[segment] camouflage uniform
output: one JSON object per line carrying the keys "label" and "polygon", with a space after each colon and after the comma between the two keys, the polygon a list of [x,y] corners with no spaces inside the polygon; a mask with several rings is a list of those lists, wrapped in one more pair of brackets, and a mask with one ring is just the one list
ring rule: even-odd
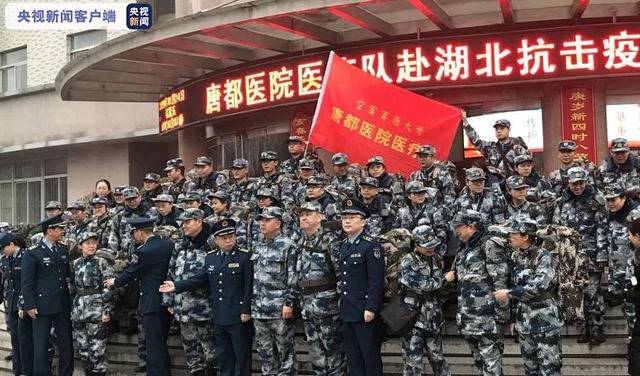
{"label": "camouflage uniform", "polygon": [[[621,184],[627,192],[637,196],[640,188],[640,159],[634,155],[629,154],[628,159],[622,165],[618,165],[611,156],[607,156],[598,167],[596,175],[596,186],[602,191],[607,186],[615,182]],[[627,140],[622,138],[618,138],[611,141],[611,152],[629,152],[630,149]]]}
{"label": "camouflage uniform", "polygon": [[[346,375],[346,364],[340,331],[339,308],[338,304],[339,296],[336,288],[335,265],[337,261],[336,256],[333,252],[337,249],[339,240],[329,232],[320,228],[317,232],[311,235],[303,234],[298,244],[299,254],[296,266],[296,270],[302,315],[313,369],[316,375]],[[320,205],[311,203],[305,203],[302,210],[320,211]]]}
{"label": "camouflage uniform", "polygon": [[[297,286],[296,273],[296,247],[293,241],[279,233],[275,238],[270,240],[263,238],[255,246],[251,258],[254,269],[253,296],[251,313],[254,320],[255,332],[255,342],[261,361],[262,375],[295,375],[296,356],[294,345],[295,327],[293,319],[287,320],[281,318],[283,306],[293,307],[295,300]],[[274,207],[268,207],[260,214],[259,218],[282,218],[282,209]]]}
{"label": "camouflage uniform", "polygon": [[[200,373],[207,369],[212,369],[215,361],[215,348],[213,339],[212,310],[208,291],[205,287],[180,294],[163,294],[163,303],[169,307],[173,307],[173,313],[175,318],[180,324],[183,348],[187,358],[187,366],[192,374]],[[176,243],[174,251],[169,267],[169,279],[175,281],[183,281],[197,275],[204,268],[206,255],[211,250],[207,242],[207,238],[210,231],[210,226],[204,222],[199,234],[192,238],[185,236]],[[180,216],[180,220],[197,219],[203,219],[203,212],[199,209],[188,209]]]}
{"label": "camouflage uniform", "polygon": [[[114,271],[108,261],[98,256],[90,256],[77,258],[73,263],[73,280],[70,289],[73,300],[71,318],[73,325],[74,336],[79,346],[78,350],[84,365],[84,369],[95,374],[106,375],[107,369],[106,345],[108,332],[106,324],[101,321],[102,315],[112,316],[113,308],[113,291],[103,287],[103,280],[115,277]],[[94,233],[87,233],[78,240],[82,241],[98,235]]]}
{"label": "camouflage uniform", "polygon": [[[332,178],[330,183],[327,187],[328,190],[335,192],[340,196],[341,200],[348,198],[357,198],[359,195],[358,183],[359,185],[359,177],[355,174],[348,172],[344,175],[336,175]],[[332,163],[335,165],[343,165],[348,164],[348,158],[346,154],[342,153],[337,153],[332,156]]]}
{"label": "camouflage uniform", "polygon": [[[399,280],[404,296],[404,302],[420,312],[418,319],[414,327],[407,335],[402,338],[403,375],[422,375],[422,355],[426,352],[430,364],[436,376],[446,376],[451,374],[448,364],[443,355],[441,332],[443,318],[440,300],[436,292],[443,287],[445,282],[442,271],[441,258],[436,254],[432,256],[425,256],[417,252],[412,252],[402,257],[400,264],[400,273]],[[440,241],[430,226],[419,226],[414,229],[412,233],[417,244],[426,248],[433,248],[438,246]]]}
{"label": "camouflage uniform", "polygon": [[[176,203],[179,195],[187,192],[188,185],[189,181],[184,177],[179,181],[170,183],[166,190],[166,193],[172,196]],[[174,169],[180,169],[180,167],[184,167],[184,164],[181,158],[174,158],[166,161],[166,166],[164,170],[166,172],[170,171]]]}
{"label": "camouflage uniform", "polygon": [[89,232],[93,232],[97,234],[98,238],[97,249],[109,248],[109,238],[111,230],[111,217],[106,213],[102,218],[93,217],[89,226]]}
{"label": "camouflage uniform", "polygon": [[[546,249],[532,245],[526,249],[514,251],[512,257],[514,261],[513,282],[514,287],[509,290],[509,295],[514,303],[515,325],[519,336],[521,351],[524,360],[525,372],[526,376],[549,375],[561,375],[562,361],[562,354],[560,330],[563,324],[558,305],[555,298],[555,292],[557,288],[556,262]],[[510,230],[511,232],[535,235],[537,228],[537,224],[529,218],[520,217]]]}
{"label": "camouflage uniform", "polygon": [[[389,174],[386,170],[383,174],[376,178],[378,182],[378,186],[381,195],[387,196],[388,200],[386,201],[393,203],[395,207],[400,206],[405,199],[404,190],[404,182],[402,176],[394,174]],[[380,156],[374,156],[369,159],[367,163],[367,168],[372,164],[379,164],[384,166],[384,159]]]}
{"label": "camouflage uniform", "polygon": [[[516,203],[513,199],[510,194],[507,194],[507,199],[506,212],[507,222],[512,221],[515,217],[524,215],[535,220],[540,227],[548,222],[546,211],[535,202],[531,202],[526,199],[520,203]],[[530,188],[523,177],[518,175],[514,175],[506,179],[506,184],[507,190],[526,188]]]}
{"label": "camouflage uniform", "polygon": [[[90,231],[91,220],[88,216],[81,222],[71,221],[71,222],[66,229],[65,236],[67,241],[66,243],[70,250],[70,258],[73,260],[80,256],[79,255],[78,241],[82,236],[84,234]],[[80,210],[85,211],[86,209],[85,204],[81,202],[77,201],[72,204],[68,209]]]}
{"label": "camouflage uniform", "polygon": [[[293,189],[293,183],[290,175],[288,175],[276,170],[272,175],[268,176],[263,175],[258,178],[255,184],[255,191],[251,201],[255,201],[258,191],[262,188],[268,188],[272,189],[274,196],[281,201],[284,207],[288,209],[289,207],[293,205],[294,194]],[[277,154],[272,151],[266,151],[261,153],[260,161],[273,160],[277,160]]]}
{"label": "camouflage uniform", "polygon": [[[587,186],[584,192],[579,196],[575,196],[569,189],[565,190],[562,196],[557,200],[552,223],[574,228],[582,237],[582,250],[588,257],[589,264],[585,266],[589,274],[589,282],[584,292],[585,314],[587,321],[587,331],[592,329],[601,335],[603,328],[604,302],[600,290],[601,272],[597,266],[597,262],[607,262],[607,256],[602,249],[598,248],[596,239],[599,224],[603,223],[606,215],[604,197],[591,186]],[[587,181],[588,172],[578,167],[568,170],[569,182]]]}
{"label": "camouflage uniform", "polygon": [[378,193],[371,202],[365,204],[371,214],[369,218],[367,218],[367,223],[365,228],[365,232],[374,238],[376,238],[391,230],[395,221],[395,214],[390,204],[386,202],[382,196]]}
{"label": "camouflage uniform", "polygon": [[[548,181],[557,197],[561,195],[563,190],[568,187],[568,180],[567,171],[573,167],[580,167],[586,170],[589,174],[588,183],[590,185],[595,185],[594,175],[595,171],[595,166],[590,161],[580,158],[579,159],[575,159],[568,165],[563,165],[558,169],[551,172],[548,177]],[[565,140],[560,142],[559,147],[559,151],[568,151],[572,152],[576,150],[576,145],[575,141]]]}
{"label": "camouflage uniform", "polygon": [[[212,173],[207,176],[203,178],[198,177],[192,180],[187,183],[187,192],[196,191],[202,195],[208,190],[214,191],[222,190],[226,190],[227,180],[226,176],[217,171],[213,171]],[[213,161],[209,157],[205,156],[201,156],[196,159],[195,165],[212,165]]]}
{"label": "camouflage uniform", "polygon": [[[421,181],[425,187],[429,187],[437,189],[439,193],[440,202],[450,209],[456,198],[456,185],[449,171],[449,166],[445,163],[452,163],[450,162],[435,161],[429,168],[415,171],[411,174],[409,180],[412,181]],[[424,145],[414,154],[419,155],[435,156],[436,150],[435,148],[429,145]]]}
{"label": "camouflage uniform", "polygon": [[[256,189],[256,179],[247,177],[243,181],[238,181],[232,178],[227,185],[227,193],[228,193],[231,205],[240,205],[249,208],[256,204],[252,200],[252,196]],[[249,162],[245,159],[235,159],[232,164],[232,169],[241,169],[249,167]]]}
{"label": "camouflage uniform", "polygon": [[[627,281],[633,276],[627,274],[628,270],[629,260],[633,260],[634,254],[634,248],[628,238],[628,223],[634,218],[640,217],[640,205],[627,196],[624,205],[618,212],[609,212],[605,222],[598,227],[597,238],[597,244],[607,256],[608,260],[608,289],[610,294],[619,297],[623,296]],[[635,308],[632,303],[625,301],[623,307],[623,311],[628,324],[629,334],[631,335],[635,320]],[[608,186],[605,190],[605,198],[608,199],[622,196],[625,192],[624,188],[620,185],[615,183]]]}
{"label": "camouflage uniform", "polygon": [[[481,213],[485,225],[500,223],[505,222],[505,203],[503,195],[490,188],[485,188],[483,192],[478,195],[471,192],[467,186],[461,192],[459,197],[455,201],[452,212],[457,213],[463,210],[473,210]],[[471,168],[466,171],[467,179],[478,180],[486,178],[484,172],[478,168]]]}
{"label": "camouflage uniform", "polygon": [[[468,241],[462,244],[454,262],[453,270],[456,272],[458,304],[456,316],[459,331],[466,339],[472,352],[479,375],[488,376],[502,375],[502,355],[503,345],[499,340],[496,316],[496,305],[493,293],[495,289],[494,280],[489,272],[492,260],[486,257],[484,248],[485,232],[479,229]],[[464,210],[457,213],[453,225],[474,225],[482,227],[483,218],[479,212],[471,210]]]}
{"label": "camouflage uniform", "polygon": [[[479,152],[483,154],[489,165],[498,168],[503,171],[503,175],[507,177],[515,173],[513,168],[514,160],[516,156],[527,152],[528,147],[521,137],[510,137],[503,143],[496,141],[487,141],[481,140],[474,128],[464,118],[463,123],[464,130],[470,141]],[[497,121],[494,126],[511,127],[509,121],[503,119]]]}
{"label": "camouflage uniform", "polygon": [[[327,222],[336,221],[340,219],[340,212],[339,203],[337,199],[332,194],[325,190],[325,191],[318,199],[314,200],[305,195],[305,199],[304,202],[317,202],[321,207],[321,211],[325,218]],[[323,176],[313,176],[308,179],[307,184],[309,186],[313,186],[324,187],[325,183]]]}

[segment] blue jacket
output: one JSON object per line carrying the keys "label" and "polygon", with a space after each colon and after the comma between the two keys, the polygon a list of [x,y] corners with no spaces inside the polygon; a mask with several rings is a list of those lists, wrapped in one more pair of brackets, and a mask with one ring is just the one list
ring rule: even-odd
{"label": "blue jacket", "polygon": [[197,275],[185,280],[175,282],[176,294],[206,286],[208,281],[213,311],[213,322],[218,325],[231,325],[241,323],[240,314],[251,314],[251,304],[253,276],[253,269],[250,254],[247,250],[236,248],[227,254],[219,250],[211,251],[206,256],[204,269]]}
{"label": "blue jacket", "polygon": [[172,240],[165,240],[155,236],[151,236],[144,244],[135,250],[131,258],[131,263],[115,280],[115,287],[121,287],[137,279],[140,284],[140,298],[139,307],[142,314],[159,312],[163,309],[162,304],[162,295],[159,291],[159,287],[166,279],[170,261],[174,247]]}
{"label": "blue jacket", "polygon": [[24,300],[24,310],[37,309],[39,314],[48,314],[69,313],[71,309],[71,300],[67,282],[71,277],[69,251],[65,245],[57,244],[57,251],[53,253],[42,241],[27,251],[22,255],[22,268],[21,272],[22,292]]}

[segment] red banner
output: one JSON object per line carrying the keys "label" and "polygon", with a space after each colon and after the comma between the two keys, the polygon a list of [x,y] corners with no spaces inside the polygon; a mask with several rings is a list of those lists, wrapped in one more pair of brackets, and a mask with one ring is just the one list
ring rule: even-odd
{"label": "red banner", "polygon": [[306,114],[301,112],[298,112],[291,121],[290,126],[290,136],[299,136],[306,141],[308,139],[310,128],[311,128],[312,118]]}
{"label": "red banner", "polygon": [[598,163],[596,152],[595,119],[594,100],[593,87],[590,85],[564,85],[561,91],[562,125],[562,137],[566,140],[571,140],[575,142],[577,146],[576,151],[576,157],[581,157],[594,163]]}
{"label": "red banner", "polygon": [[461,110],[451,106],[429,99],[376,78],[353,66],[332,52],[330,56],[315,114],[311,131],[310,142],[332,152],[346,152],[351,160],[364,165],[370,156],[379,155],[384,157],[387,170],[391,172],[398,172],[406,176],[419,167],[413,156],[422,144],[429,144],[437,148],[436,158],[447,159],[456,131],[461,119]]}

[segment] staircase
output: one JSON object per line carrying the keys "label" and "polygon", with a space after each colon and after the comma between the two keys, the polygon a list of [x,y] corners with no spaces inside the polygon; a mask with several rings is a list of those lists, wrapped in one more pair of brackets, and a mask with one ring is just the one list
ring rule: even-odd
{"label": "staircase", "polygon": [[[573,327],[563,328],[563,375],[574,376],[606,375],[610,376],[627,375],[626,344],[626,324],[620,307],[608,308],[605,316],[606,326],[607,342],[591,349],[588,345],[575,343],[579,332]],[[453,376],[477,375],[469,349],[463,338],[458,335],[453,317],[448,313],[443,338],[445,357],[449,363]],[[133,370],[137,365],[137,355],[136,336],[128,336],[121,334],[115,334],[109,339],[108,354],[110,365],[110,375],[125,376],[135,375]],[[398,338],[391,338],[384,343],[382,349],[385,375],[402,375],[402,360],[400,342]],[[505,342],[503,367],[505,376],[524,375],[519,346],[512,337],[506,337]],[[172,367],[172,375],[181,376],[190,375],[185,365],[186,361],[179,337],[174,336],[169,338],[169,349]],[[299,375],[313,375],[301,323],[299,322],[296,340]],[[11,375],[11,362],[3,359],[11,349],[10,338],[4,322],[4,315],[0,313],[0,375]],[[254,351],[253,362],[254,375],[259,375],[260,363]],[[433,374],[427,362],[424,368],[427,375]],[[75,375],[83,375],[82,369],[77,368]],[[78,359],[76,366],[81,364]],[[57,365],[56,359],[53,366]]]}

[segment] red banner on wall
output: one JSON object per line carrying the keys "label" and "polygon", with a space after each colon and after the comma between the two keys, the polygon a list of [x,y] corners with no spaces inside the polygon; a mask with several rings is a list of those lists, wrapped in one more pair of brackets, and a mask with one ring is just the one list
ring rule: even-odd
{"label": "red banner on wall", "polygon": [[440,159],[447,159],[461,116],[460,109],[429,99],[381,80],[353,66],[332,52],[329,58],[327,71],[313,121],[310,138],[310,142],[331,152],[344,152],[348,154],[350,161],[365,164],[370,157],[377,155],[384,157],[386,167],[389,172],[397,172],[407,176],[419,166],[413,155],[423,144],[429,144],[437,148],[436,157]]}
{"label": "red banner on wall", "polygon": [[290,136],[299,136],[305,141],[308,139],[312,121],[312,118],[308,115],[299,111],[292,119],[290,125]]}
{"label": "red banner on wall", "polygon": [[561,94],[562,122],[562,138],[565,140],[571,140],[575,142],[577,146],[576,151],[576,157],[581,157],[598,164],[596,152],[595,119],[594,100],[593,87],[590,85],[577,85],[566,85],[562,87]]}

